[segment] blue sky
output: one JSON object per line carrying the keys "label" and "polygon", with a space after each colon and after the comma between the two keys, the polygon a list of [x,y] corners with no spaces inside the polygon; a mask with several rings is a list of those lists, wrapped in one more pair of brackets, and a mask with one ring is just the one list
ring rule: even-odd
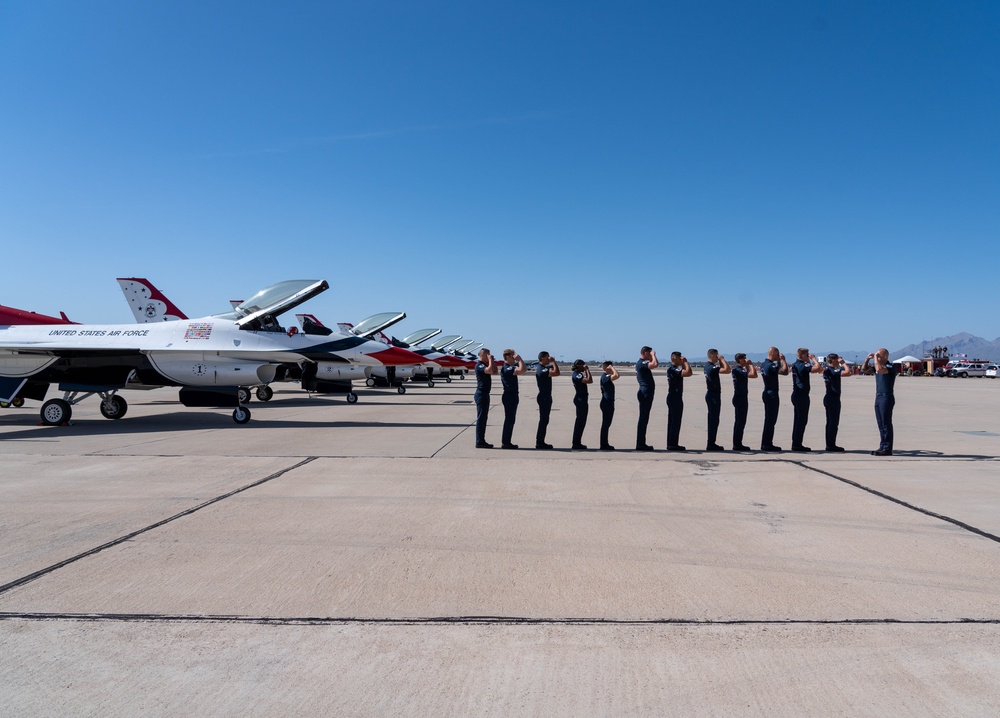
{"label": "blue sky", "polygon": [[148,276],[190,315],[212,313],[272,282],[290,278],[326,278],[332,289],[305,307],[327,321],[353,321],[390,308],[410,314],[397,333],[435,325],[530,355],[543,348],[558,356],[632,358],[643,343],[700,357],[709,345],[729,353],[808,345],[819,353],[899,346],[965,330],[992,339],[1000,335],[995,298],[1000,216],[1000,4],[993,2],[230,2],[0,2],[0,243],[5,261],[0,303],[95,322],[130,322],[115,276]]}

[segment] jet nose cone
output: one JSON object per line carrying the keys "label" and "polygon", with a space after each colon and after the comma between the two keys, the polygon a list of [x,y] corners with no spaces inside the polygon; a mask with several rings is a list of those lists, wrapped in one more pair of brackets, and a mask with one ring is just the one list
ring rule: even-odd
{"label": "jet nose cone", "polygon": [[413,352],[397,347],[389,347],[372,353],[369,356],[379,361],[384,365],[389,366],[400,366],[421,364],[426,360],[421,356]]}

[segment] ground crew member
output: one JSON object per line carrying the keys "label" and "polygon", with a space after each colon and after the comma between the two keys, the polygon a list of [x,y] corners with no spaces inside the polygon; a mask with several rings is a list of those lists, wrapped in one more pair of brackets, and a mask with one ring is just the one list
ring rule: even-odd
{"label": "ground crew member", "polygon": [[655,352],[648,346],[642,346],[640,353],[640,358],[635,365],[636,375],[639,386],[637,397],[639,405],[639,414],[637,426],[636,451],[652,451],[653,447],[646,443],[646,432],[655,392],[655,383],[653,377],[652,370],[659,366]]}
{"label": "ground crew member", "polygon": [[517,445],[512,443],[512,434],[516,418],[517,407],[519,402],[518,383],[517,377],[524,374],[527,370],[522,358],[512,349],[505,349],[503,353],[504,362],[500,370],[501,383],[503,387],[502,402],[504,408],[505,416],[502,433],[501,449],[518,449]]}
{"label": "ground crew member", "polygon": [[588,393],[587,385],[591,384],[593,380],[588,365],[581,359],[577,359],[573,365],[572,382],[576,393],[573,400],[576,410],[576,418],[574,426],[571,450],[586,450],[587,446],[582,443],[582,438],[589,412]]}
{"label": "ground crew member", "polygon": [[600,437],[600,450],[612,451],[616,448],[610,444],[608,436],[614,415],[615,389],[614,382],[619,379],[620,374],[610,361],[604,361],[602,366],[603,372],[600,382],[601,394],[600,408],[602,413],[602,421]]}
{"label": "ground crew member", "polygon": [[492,383],[492,375],[497,374],[497,367],[489,349],[483,347],[478,354],[479,360],[475,367],[475,373],[477,385],[474,397],[477,410],[476,429],[476,448],[492,449],[493,445],[486,442],[485,434],[490,405],[490,394]]}
{"label": "ground crew member", "polygon": [[707,353],[707,362],[704,367],[704,373],[706,381],[706,395],[708,432],[706,451],[724,451],[723,447],[717,443],[717,436],[721,413],[721,374],[727,374],[731,372],[731,368],[723,356],[715,349],[709,349]]}
{"label": "ground crew member", "polygon": [[549,450],[554,446],[545,442],[552,404],[552,378],[560,375],[559,367],[552,359],[547,351],[541,351],[538,355],[538,364],[536,368],[536,380],[538,388],[537,402],[539,409],[539,421],[536,436],[536,449]]}
{"label": "ground crew member", "polygon": [[825,450],[829,452],[842,452],[846,450],[836,444],[841,410],[841,376],[851,376],[850,372],[845,361],[835,353],[831,353],[826,358],[827,365],[823,371],[823,377],[826,387],[826,392],[823,400],[826,413],[826,441]]}
{"label": "ground crew member", "polygon": [[748,379],[754,379],[758,377],[756,365],[747,360],[745,353],[736,353],[735,358],[735,364],[732,368],[732,375],[734,391],[732,401],[734,408],[733,451],[751,451],[750,447],[743,444],[743,437],[748,415]]}
{"label": "ground crew member", "polygon": [[770,452],[781,451],[781,447],[774,445],[773,439],[780,406],[778,389],[779,375],[787,375],[789,370],[785,357],[777,348],[772,346],[768,349],[767,359],[762,363],[760,371],[763,383],[762,400],[764,404],[764,420],[761,444],[761,450]]}
{"label": "ground crew member", "polygon": [[809,353],[808,348],[798,348],[797,357],[791,368],[793,383],[792,397],[793,411],[792,451],[799,452],[808,452],[812,450],[804,445],[804,435],[807,423],[810,404],[810,373],[822,373],[822,368],[813,354]]}
{"label": "ground crew member", "polygon": [[873,354],[869,354],[864,363],[865,369],[874,358],[876,388],[875,413],[880,435],[880,445],[878,450],[871,452],[872,456],[891,456],[893,452],[893,433],[892,416],[895,403],[894,394],[894,382],[898,371],[889,361],[888,349],[882,348]]}
{"label": "ground crew member", "polygon": [[668,416],[667,439],[667,451],[685,451],[686,447],[679,445],[679,438],[683,412],[683,378],[692,376],[691,366],[678,350],[671,353],[671,364],[667,369],[668,392],[667,396]]}

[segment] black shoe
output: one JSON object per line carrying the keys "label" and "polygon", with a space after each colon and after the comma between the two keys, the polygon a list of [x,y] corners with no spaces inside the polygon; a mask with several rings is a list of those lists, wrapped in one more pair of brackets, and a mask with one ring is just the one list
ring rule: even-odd
{"label": "black shoe", "polygon": [[748,452],[753,450],[749,447],[744,445],[736,445],[733,447],[733,451]]}
{"label": "black shoe", "polygon": [[725,451],[724,447],[720,445],[716,444],[709,444],[706,449],[707,452],[720,452]]}
{"label": "black shoe", "polygon": [[501,445],[502,450],[503,449],[518,449],[518,445],[510,443],[505,443]]}
{"label": "black shoe", "polygon": [[892,456],[892,450],[877,450],[871,452],[871,455],[883,457],[884,456]]}
{"label": "black shoe", "polygon": [[477,443],[475,447],[475,448],[480,449],[493,449],[495,445],[488,443],[485,442],[481,443]]}
{"label": "black shoe", "polygon": [[646,444],[636,445],[636,451],[653,451],[656,449],[650,445]]}
{"label": "black shoe", "polygon": [[615,447],[611,445],[608,444],[600,446],[600,450],[605,451],[614,451]]}
{"label": "black shoe", "polygon": [[667,451],[674,451],[681,452],[686,451],[686,447],[678,445],[674,445],[676,446],[669,446],[667,447]]}
{"label": "black shoe", "polygon": [[811,448],[804,446],[793,446],[791,450],[794,452],[804,453],[807,452],[811,452]]}
{"label": "black shoe", "polygon": [[760,450],[764,452],[781,452],[782,448],[772,444],[770,445],[762,445]]}
{"label": "black shoe", "polygon": [[574,444],[571,446],[571,450],[587,450],[588,446],[581,444]]}
{"label": "black shoe", "polygon": [[550,450],[554,448],[553,445],[546,443],[536,443],[535,450]]}
{"label": "black shoe", "polygon": [[835,446],[830,446],[825,448],[825,451],[830,452],[845,452],[845,449],[843,447]]}

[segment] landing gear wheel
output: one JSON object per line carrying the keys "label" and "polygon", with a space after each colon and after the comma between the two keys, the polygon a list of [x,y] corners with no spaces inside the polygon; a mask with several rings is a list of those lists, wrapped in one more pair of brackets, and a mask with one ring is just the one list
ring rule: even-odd
{"label": "landing gear wheel", "polygon": [[452,382],[452,378],[451,376],[447,376],[445,379],[446,383],[450,383]]}
{"label": "landing gear wheel", "polygon": [[265,402],[269,401],[273,398],[274,392],[269,386],[265,385],[257,388],[256,393],[258,400]]}
{"label": "landing gear wheel", "polygon": [[375,379],[371,377],[367,377],[365,381],[365,385],[368,387],[373,387],[375,384]]}
{"label": "landing gear wheel", "polygon": [[251,417],[251,411],[245,407],[241,406],[235,409],[232,416],[234,421],[238,424],[245,424],[249,422]]}
{"label": "landing gear wheel", "polygon": [[406,393],[406,387],[401,385],[397,388],[397,392],[402,395]]}
{"label": "landing gear wheel", "polygon": [[11,404],[7,402],[3,401],[0,401],[0,408],[7,408],[11,406]]}
{"label": "landing gear wheel", "polygon": [[432,388],[436,385],[435,384],[433,380],[429,380],[427,383],[428,388]]}
{"label": "landing gear wheel", "polygon": [[238,402],[241,404],[246,404],[250,402],[252,397],[250,389],[246,387],[239,387],[237,392],[238,398]]}
{"label": "landing gear wheel", "polygon": [[53,399],[44,403],[40,411],[41,420],[43,424],[51,426],[57,426],[70,421],[72,414],[72,409],[69,403],[61,399]]}
{"label": "landing gear wheel", "polygon": [[[459,377],[462,380],[466,379],[464,374],[460,374]],[[448,380],[449,382],[451,381],[450,376]]]}
{"label": "landing gear wheel", "polygon": [[348,404],[354,404],[358,402],[358,395],[353,392],[349,392],[346,397]]}
{"label": "landing gear wheel", "polygon": [[17,397],[12,400],[10,405],[16,408],[20,408],[24,406],[24,401],[25,401],[23,397]]}
{"label": "landing gear wheel", "polygon": [[127,411],[128,407],[126,400],[122,397],[116,395],[111,397],[106,401],[102,401],[100,405],[100,412],[106,419],[117,420],[123,418]]}

